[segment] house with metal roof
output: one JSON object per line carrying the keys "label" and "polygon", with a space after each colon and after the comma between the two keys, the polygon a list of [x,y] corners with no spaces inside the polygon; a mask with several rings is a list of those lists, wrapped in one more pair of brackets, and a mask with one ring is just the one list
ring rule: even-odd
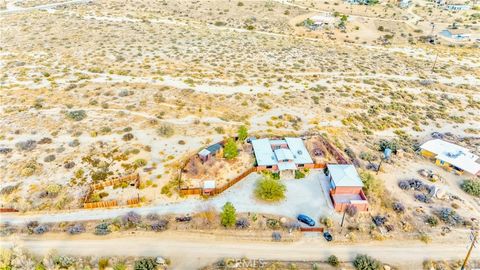
{"label": "house with metal roof", "polygon": [[466,148],[440,139],[435,139],[426,142],[420,146],[420,154],[425,157],[435,160],[435,163],[449,171],[452,171],[460,175],[466,172],[475,175],[480,176],[480,169],[479,156],[472,153]]}
{"label": "house with metal roof", "polygon": [[293,171],[299,168],[305,167],[308,168],[313,168],[313,161],[308,152],[301,138],[289,138],[271,140],[267,138],[251,140],[256,161],[257,168],[262,169],[268,169],[276,172],[279,171],[286,171],[288,170]]}
{"label": "house with metal roof", "polygon": [[330,197],[333,203],[334,207],[337,211],[343,211],[350,205],[355,205],[359,211],[368,211],[368,202],[363,190],[363,183],[354,166],[350,164],[328,164],[327,167],[328,178],[330,182]]}

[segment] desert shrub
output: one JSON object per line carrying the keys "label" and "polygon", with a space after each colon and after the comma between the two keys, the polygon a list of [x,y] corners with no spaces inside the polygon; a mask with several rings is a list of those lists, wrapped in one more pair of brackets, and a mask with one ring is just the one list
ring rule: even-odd
{"label": "desert shrub", "polygon": [[109,258],[100,258],[98,264],[99,270],[103,270],[107,268],[109,265]]}
{"label": "desert shrub", "polygon": [[281,241],[282,237],[280,233],[281,232],[273,232],[272,235],[272,240],[275,241]]}
{"label": "desert shrub", "polygon": [[337,257],[338,256],[332,255],[330,255],[327,259],[327,263],[334,267],[338,267],[340,263]]}
{"label": "desert shrub", "polygon": [[143,258],[142,259],[136,260],[134,263],[134,270],[154,270],[157,268],[157,264],[154,258]]}
{"label": "desert shrub", "polygon": [[461,185],[462,190],[471,195],[478,197],[480,197],[480,181],[474,180],[464,180],[462,184]]}
{"label": "desert shrub", "polygon": [[162,137],[168,137],[166,138],[173,136],[175,132],[174,128],[170,125],[166,124],[162,124],[157,130],[157,133]]}
{"label": "desert shrub", "polygon": [[80,145],[80,141],[77,139],[75,139],[67,144],[71,147],[76,147]]}
{"label": "desert shrub", "polygon": [[75,167],[76,163],[75,165],[75,162],[71,161],[67,162],[66,162],[63,167],[66,169],[70,169],[74,167]]}
{"label": "desert shrub", "polygon": [[123,135],[122,138],[123,141],[129,141],[133,139],[134,137],[135,136],[131,133],[127,133]]}
{"label": "desert shrub", "polygon": [[134,211],[130,211],[122,217],[122,224],[124,227],[129,228],[139,225],[141,222],[141,216],[135,212]]}
{"label": "desert shrub", "polygon": [[73,111],[70,111],[66,113],[67,117],[72,120],[76,121],[80,121],[86,118],[87,116],[85,110],[77,110]]}
{"label": "desert shrub", "polygon": [[379,215],[377,215],[372,218],[373,223],[377,226],[381,226],[384,225],[387,220],[387,217]]}
{"label": "desert shrub", "polygon": [[63,269],[68,269],[75,264],[75,259],[71,257],[67,256],[56,256],[54,260],[55,263],[60,269],[65,268]]}
{"label": "desert shrub", "polygon": [[345,210],[346,214],[347,214],[351,217],[353,217],[358,214],[358,209],[355,205],[351,204],[349,204]]}
{"label": "desert shrub", "polygon": [[56,158],[57,157],[53,154],[51,154],[49,155],[44,158],[44,162],[51,162],[55,160]]}
{"label": "desert shrub", "polygon": [[355,269],[360,270],[377,270],[381,269],[381,263],[377,260],[369,256],[365,255],[357,255],[354,260],[353,263]]}
{"label": "desert shrub", "polygon": [[438,225],[439,221],[435,216],[429,216],[426,218],[426,222],[432,227],[434,227]]}
{"label": "desert shrub", "polygon": [[84,225],[80,223],[77,223],[67,229],[69,230],[67,230],[69,234],[73,235],[77,234],[84,233],[86,230]]}
{"label": "desert shrub", "polygon": [[225,145],[223,153],[225,158],[229,160],[234,158],[238,156],[238,150],[237,146],[235,142],[232,138],[228,138]]}
{"label": "desert shrub", "polygon": [[230,202],[228,202],[223,206],[222,211],[220,214],[221,222],[222,225],[226,227],[231,227],[235,225],[236,215],[236,210],[232,203]]}
{"label": "desert shrub", "polygon": [[156,213],[151,213],[147,214],[146,218],[151,221],[154,221],[159,220],[160,216]]}
{"label": "desert shrub", "polygon": [[151,228],[152,230],[157,232],[161,231],[165,231],[168,227],[168,225],[169,221],[167,220],[162,219],[162,220],[155,221],[155,222],[151,224]]}
{"label": "desert shrub", "polygon": [[15,146],[19,149],[23,151],[31,151],[36,148],[37,144],[37,142],[33,140],[26,140],[28,141],[24,141],[16,143]]}
{"label": "desert shrub", "polygon": [[418,193],[414,195],[415,199],[422,202],[426,203],[430,203],[432,202],[431,198],[424,194],[423,194]]}
{"label": "desert shrub", "polygon": [[147,161],[144,159],[137,159],[134,161],[134,165],[137,167],[143,167],[147,165]]}
{"label": "desert shrub", "polygon": [[29,221],[28,223],[27,221],[26,228],[29,232],[29,233],[33,233],[33,229],[38,226],[39,226],[39,225],[38,221]]}
{"label": "desert shrub", "polygon": [[1,147],[0,150],[0,154],[7,154],[12,152],[13,150],[10,148],[5,147]]}
{"label": "desert shrub", "polygon": [[95,228],[95,232],[93,232],[97,235],[106,235],[110,233],[111,231],[109,227],[109,224],[105,223],[99,223]]}
{"label": "desert shrub", "polygon": [[113,270],[126,270],[127,268],[126,264],[122,262],[120,262],[118,263],[113,266]]}
{"label": "desert shrub", "polygon": [[320,219],[320,223],[324,224],[327,228],[329,228],[333,227],[333,220],[329,217],[323,217]]}
{"label": "desert shrub", "polygon": [[429,235],[425,233],[421,233],[419,236],[419,240],[427,244],[431,242],[431,237]]}
{"label": "desert shrub", "polygon": [[462,223],[462,219],[461,216],[456,213],[453,209],[449,208],[441,208],[435,212],[439,219],[446,223],[454,226],[459,224]]}
{"label": "desert shrub", "polygon": [[235,224],[236,228],[241,229],[245,229],[249,227],[250,225],[249,221],[247,220],[249,219],[243,218],[238,220],[237,220]]}
{"label": "desert shrub", "polygon": [[36,234],[42,234],[48,232],[48,228],[49,229],[47,225],[42,225],[44,224],[40,225],[39,225],[33,229],[33,233]]}
{"label": "desert shrub", "polygon": [[291,221],[293,222],[288,222],[284,224],[284,227],[290,231],[299,230],[301,228],[301,224],[297,221]]}
{"label": "desert shrub", "polygon": [[379,143],[379,150],[383,152],[386,148],[390,148],[394,154],[395,153],[397,152],[397,141],[393,140],[394,141],[381,140]]}
{"label": "desert shrub", "polygon": [[403,190],[407,190],[411,188],[409,183],[407,182],[409,181],[403,180],[402,180],[398,182],[398,186]]}
{"label": "desert shrub", "polygon": [[394,202],[392,205],[393,210],[398,213],[404,213],[405,211],[405,207],[402,203],[398,202]]}
{"label": "desert shrub", "polygon": [[305,178],[305,174],[301,171],[299,170],[295,170],[295,179],[300,179]]}
{"label": "desert shrub", "polygon": [[270,229],[279,229],[280,227],[280,221],[277,219],[267,219],[266,224]]}
{"label": "desert shrub", "polygon": [[263,178],[258,181],[255,189],[255,193],[256,197],[262,200],[267,201],[273,202],[283,200],[285,196],[286,187],[279,180],[275,180],[271,177],[266,174]]}

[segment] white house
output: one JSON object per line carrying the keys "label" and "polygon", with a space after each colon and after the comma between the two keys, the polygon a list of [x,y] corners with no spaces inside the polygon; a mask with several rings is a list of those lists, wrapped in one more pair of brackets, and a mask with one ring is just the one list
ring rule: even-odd
{"label": "white house", "polygon": [[449,171],[453,171],[458,174],[463,174],[465,171],[473,175],[480,175],[480,163],[476,162],[480,157],[472,153],[467,149],[461,146],[448,142],[444,141],[440,139],[435,139],[426,142],[420,146],[421,151],[419,152],[425,157],[435,159],[437,165],[443,167]]}

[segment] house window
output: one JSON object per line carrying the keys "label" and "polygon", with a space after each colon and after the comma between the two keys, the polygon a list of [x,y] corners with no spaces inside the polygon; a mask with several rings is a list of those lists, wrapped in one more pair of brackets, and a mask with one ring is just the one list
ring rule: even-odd
{"label": "house window", "polygon": [[300,168],[305,166],[303,165],[305,164],[298,164],[297,167],[301,167]]}
{"label": "house window", "polygon": [[442,160],[440,160],[440,165],[444,165],[444,161]]}
{"label": "house window", "polygon": [[271,164],[270,166],[266,166],[267,169],[271,169],[272,168]]}

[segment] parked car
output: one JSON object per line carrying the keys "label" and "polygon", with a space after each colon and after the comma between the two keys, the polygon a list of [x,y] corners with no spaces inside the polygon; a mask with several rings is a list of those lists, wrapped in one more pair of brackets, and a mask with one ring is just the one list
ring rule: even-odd
{"label": "parked car", "polygon": [[302,214],[301,214],[297,216],[297,220],[306,224],[313,227],[314,225],[315,227],[315,221],[313,219],[306,215]]}
{"label": "parked car", "polygon": [[190,215],[186,215],[186,216],[177,217],[175,218],[176,222],[187,222],[191,221],[192,217]]}
{"label": "parked car", "polygon": [[327,231],[323,233],[324,238],[329,242],[333,240],[333,236]]}

